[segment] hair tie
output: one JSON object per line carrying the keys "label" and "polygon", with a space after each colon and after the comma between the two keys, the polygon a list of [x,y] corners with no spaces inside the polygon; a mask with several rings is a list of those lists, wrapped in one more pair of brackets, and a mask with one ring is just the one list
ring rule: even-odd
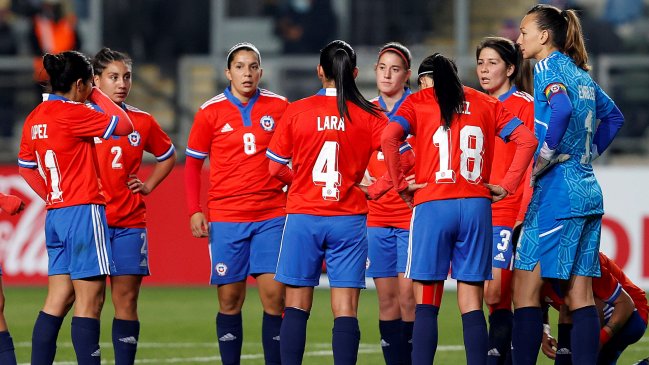
{"label": "hair tie", "polygon": [[378,58],[380,58],[384,53],[389,52],[393,52],[400,56],[403,60],[406,65],[407,65],[408,69],[410,68],[410,63],[406,57],[403,52],[402,52],[396,48],[392,47],[387,47],[380,52]]}
{"label": "hair tie", "polygon": [[566,10],[562,10],[560,14],[563,18],[567,20],[568,16],[568,14]]}

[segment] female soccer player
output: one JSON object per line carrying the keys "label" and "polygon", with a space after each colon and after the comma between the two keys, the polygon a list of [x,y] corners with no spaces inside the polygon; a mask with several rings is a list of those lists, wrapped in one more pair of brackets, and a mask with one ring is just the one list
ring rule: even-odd
{"label": "female soccer player", "polygon": [[[27,117],[23,129],[18,162],[21,174],[36,193],[45,200],[47,211],[45,226],[45,234],[48,253],[48,292],[45,304],[35,323],[32,340],[32,364],[52,364],[56,350],[56,340],[63,318],[74,302],[74,316],[72,320],[72,340],[79,364],[100,364],[99,333],[99,320],[105,293],[105,277],[114,270],[105,213],[105,200],[100,187],[93,137],[109,138],[113,135],[126,135],[134,131],[127,115],[100,91],[92,88],[92,67],[87,57],[75,51],[67,51],[56,55],[46,54],[43,59],[45,68],[50,78],[52,93],[43,95],[43,102]],[[107,114],[100,113],[82,103],[90,96],[91,100],[100,106]]]}
{"label": "female soccer player", "polygon": [[[485,281],[485,301],[489,308],[489,364],[504,364],[510,355],[512,319],[511,298],[511,285],[513,257],[513,228],[522,222],[531,194],[529,180],[530,168],[528,172],[516,191],[499,202],[492,204],[492,224],[493,228],[492,267],[493,279]],[[534,123],[533,97],[527,93],[532,86],[531,68],[523,59],[519,47],[509,39],[497,37],[487,37],[476,48],[476,72],[481,86],[489,95],[499,99],[504,107],[520,119],[528,129],[533,130]],[[504,178],[513,158],[516,149],[514,145],[503,142],[500,138],[495,138],[494,159],[489,183],[498,184]]]}
{"label": "female soccer player", "polygon": [[[418,71],[418,81],[422,90],[406,99],[383,134],[382,144],[389,172],[396,189],[410,205],[415,190],[416,205],[413,212],[406,270],[406,277],[413,279],[417,305],[413,336],[412,364],[432,364],[437,344],[437,318],[445,279],[452,261],[451,276],[458,280],[458,304],[462,317],[467,364],[485,364],[487,360],[488,342],[486,323],[482,312],[483,282],[491,277],[491,257],[492,237],[491,202],[500,200],[516,190],[531,159],[535,146],[535,141],[530,131],[497,100],[460,84],[455,63],[437,52],[423,60]],[[517,148],[508,172],[499,185],[488,185],[493,157],[494,141],[495,136],[516,142]],[[415,153],[416,157],[415,174],[416,184],[408,185],[400,168],[398,145],[409,134],[416,135]]]}
{"label": "female soccer player", "polygon": [[[514,278],[514,301],[513,356],[516,364],[535,364],[542,335],[542,313],[539,293],[545,278],[569,280],[566,300],[573,320],[572,341],[573,362],[577,364],[594,364],[597,360],[599,324],[592,291],[592,278],[600,275],[598,256],[603,209],[601,189],[594,176],[591,161],[605,151],[624,122],[624,118],[613,102],[588,75],[587,55],[578,17],[572,10],[562,11],[552,6],[538,5],[530,10],[521,22],[521,34],[518,39],[524,57],[539,60],[534,69],[534,83],[535,133],[539,142],[533,173],[534,191],[523,226],[523,234],[516,253]],[[595,131],[595,122],[598,118],[601,122]]]}
{"label": "female soccer player", "polygon": [[[645,292],[633,283],[615,263],[600,251],[599,257],[601,276],[592,279],[592,288],[599,315],[603,319],[599,333],[599,340],[600,348],[597,363],[601,365],[615,364],[623,351],[630,345],[640,340],[646,331],[649,312],[649,306]],[[543,283],[542,293],[545,303],[550,305],[559,311],[558,342],[551,337],[549,325],[544,329],[542,351],[550,358],[555,360],[555,365],[569,365],[573,364],[571,357],[571,338],[570,334],[572,326],[571,319],[566,307],[563,289],[556,281]]]}
{"label": "female soccer player", "polygon": [[[190,226],[194,237],[210,237],[211,283],[217,286],[220,309],[216,319],[217,334],[222,362],[226,364],[239,364],[243,335],[241,310],[246,292],[246,279],[249,274],[256,277],[263,309],[262,340],[266,364],[280,364],[279,336],[284,306],[284,286],[273,279],[284,225],[286,196],[282,189],[285,184],[269,175],[265,151],[278,122],[289,104],[284,97],[257,87],[262,75],[260,53],[251,43],[239,43],[228,51],[225,74],[231,84],[224,92],[205,102],[197,113],[190,133],[186,151],[186,192],[190,216]],[[209,224],[199,205],[200,177],[203,160],[210,156]]]}
{"label": "female soccer player", "polygon": [[[4,314],[4,307],[5,299],[2,287],[2,272],[0,269],[0,364],[16,365],[16,360],[13,341],[8,329]],[[25,205],[20,198],[12,195],[6,195],[0,192],[0,210],[12,215],[17,214],[23,210]]]}
{"label": "female soccer player", "polygon": [[[387,172],[382,152],[373,152],[367,169],[369,176],[379,180],[368,188],[370,194],[379,188],[381,192],[390,189],[385,195],[375,200],[368,200],[369,213],[367,217],[368,255],[366,275],[374,278],[379,302],[379,327],[381,338],[381,346],[386,364],[410,364],[411,343],[414,318],[415,303],[411,280],[404,278],[411,213],[411,210],[392,188],[391,182],[381,179]],[[411,73],[411,55],[409,50],[399,42],[391,42],[381,47],[375,68],[376,82],[380,95],[372,101],[383,109],[388,117],[392,116],[411,92],[408,86]],[[409,144],[401,148],[403,159],[406,152],[414,165],[414,155]]]}
{"label": "female soccer player", "polygon": [[[114,103],[123,108],[133,123],[134,131],[125,138],[116,137],[103,141],[98,138],[95,142],[103,190],[106,200],[106,213],[113,259],[117,271],[110,275],[112,299],[115,309],[112,331],[113,344],[116,365],[134,364],[140,327],[137,310],[137,300],[143,276],[149,275],[147,234],[145,217],[146,211],[143,196],[149,194],[172,170],[176,160],[175,149],[170,139],[151,115],[124,103],[131,89],[132,61],[128,55],[104,47],[93,58],[94,82]],[[157,162],[150,176],[143,182],[137,176],[144,150],[154,155]]]}
{"label": "female soccer player", "polygon": [[[307,322],[312,305],[314,287],[318,285],[324,257],[331,287],[331,304],[334,320],[332,345],[335,364],[356,364],[360,333],[356,316],[360,289],[365,287],[365,267],[367,256],[366,220],[367,206],[365,195],[357,185],[361,182],[371,154],[379,148],[381,132],[388,121],[378,107],[363,98],[354,81],[357,74],[356,55],[351,45],[336,39],[321,49],[317,74],[324,87],[315,95],[298,101],[289,106],[267,150],[273,176],[286,176],[292,180],[288,193],[286,222],[275,279],[287,285],[286,294],[286,308],[281,330],[281,352],[283,365],[301,364],[305,347]],[[287,165],[292,159],[292,171]]]}

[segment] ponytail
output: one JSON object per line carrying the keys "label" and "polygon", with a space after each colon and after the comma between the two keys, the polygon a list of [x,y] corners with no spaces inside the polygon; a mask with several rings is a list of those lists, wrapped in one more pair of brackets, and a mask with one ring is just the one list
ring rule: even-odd
{"label": "ponytail", "polygon": [[439,107],[442,120],[446,129],[450,128],[454,115],[462,112],[464,108],[465,97],[464,90],[457,73],[457,67],[452,60],[438,53],[434,53],[423,60],[418,71],[418,78],[431,77],[434,83],[435,96]]}
{"label": "ponytail", "polygon": [[591,70],[588,64],[588,56],[585,45],[582,29],[579,18],[578,18],[574,10],[569,10],[562,12],[568,24],[564,49],[564,52],[573,59],[577,66],[585,71]]}
{"label": "ponytail", "polygon": [[585,71],[589,71],[588,58],[580,22],[574,10],[560,10],[559,8],[549,5],[541,4],[533,7],[528,11],[527,15],[536,14],[536,23],[539,29],[549,31],[552,44],[562,52],[569,56],[573,60],[577,66]]}
{"label": "ponytail", "polygon": [[354,71],[356,67],[356,54],[349,44],[340,40],[336,40],[331,42],[321,50],[320,57],[320,64],[327,79],[334,80],[336,87],[336,91],[337,105],[340,116],[346,118],[351,121],[351,117],[348,110],[346,102],[351,102],[372,115],[379,117],[381,114],[381,109],[364,98],[358,89],[354,77]]}

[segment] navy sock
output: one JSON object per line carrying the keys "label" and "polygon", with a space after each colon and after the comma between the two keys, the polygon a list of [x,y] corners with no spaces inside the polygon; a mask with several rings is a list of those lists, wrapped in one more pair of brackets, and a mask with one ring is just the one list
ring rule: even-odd
{"label": "navy sock", "polygon": [[16,365],[16,359],[14,346],[12,338],[7,330],[0,333],[0,364],[5,365]]}
{"label": "navy sock", "polygon": [[487,362],[488,344],[489,346],[487,327],[486,321],[482,310],[473,310],[462,315],[463,333],[467,364],[467,365],[478,364],[486,364]]}
{"label": "navy sock", "polygon": [[489,340],[488,363],[490,365],[505,365],[511,346],[511,341],[513,318],[513,314],[510,310],[504,309],[500,309],[494,311],[489,317]]}
{"label": "navy sock", "polygon": [[543,317],[541,307],[524,307],[514,310],[514,317],[512,334],[513,362],[518,365],[536,364],[539,350],[542,339],[543,328],[542,323]]}
{"label": "navy sock", "polygon": [[401,324],[401,347],[400,345],[401,353],[401,363],[407,365],[411,364],[412,343],[413,335],[413,330],[414,322],[402,321]]}
{"label": "navy sock", "polygon": [[262,325],[262,342],[264,351],[265,363],[267,365],[281,365],[280,346],[280,331],[282,323],[282,315],[271,315],[265,312],[264,311]]}
{"label": "navy sock", "polygon": [[334,319],[334,324],[332,332],[332,344],[334,363],[337,365],[356,364],[360,339],[360,331],[357,318],[353,317],[339,317]]}
{"label": "navy sock", "polygon": [[216,319],[216,329],[220,353],[221,359],[223,365],[237,365],[240,363],[241,351],[243,338],[242,317],[241,313],[230,315],[218,312]]}
{"label": "navy sock", "polygon": [[99,365],[101,362],[101,355],[99,343],[100,331],[100,321],[94,318],[78,317],[72,317],[71,330],[71,334],[73,346],[76,354],[78,365]]}
{"label": "navy sock", "polygon": [[379,320],[379,328],[381,340],[380,343],[386,365],[393,365],[400,364],[401,346],[401,319],[394,319],[396,320],[385,321]]}
{"label": "navy sock", "polygon": [[571,337],[572,324],[567,323],[563,324],[559,323],[558,326],[558,341],[556,357],[555,361],[555,365],[572,365]]}
{"label": "navy sock", "polygon": [[32,337],[32,342],[31,365],[51,365],[54,361],[56,350],[56,345],[58,334],[64,318],[51,315],[44,312],[40,311],[34,326]]}
{"label": "navy sock", "polygon": [[439,311],[439,307],[433,305],[423,304],[417,304],[412,337],[412,364],[417,365],[421,364],[425,365],[429,365],[433,363],[438,341],[438,336],[437,319]]}
{"label": "navy sock", "polygon": [[115,356],[115,365],[130,365],[134,364],[139,337],[140,327],[140,322],[136,320],[122,320],[115,318],[113,319],[112,334],[112,338]]}
{"label": "navy sock", "polygon": [[573,311],[571,313],[573,324],[571,335],[572,359],[574,364],[596,364],[597,360],[599,345],[599,339],[600,325],[598,313],[595,306],[587,306]]}
{"label": "navy sock", "polygon": [[309,317],[309,313],[305,311],[296,308],[288,307],[285,308],[284,317],[282,321],[280,335],[280,343],[281,361],[283,365],[301,365],[305,348],[307,321]]}

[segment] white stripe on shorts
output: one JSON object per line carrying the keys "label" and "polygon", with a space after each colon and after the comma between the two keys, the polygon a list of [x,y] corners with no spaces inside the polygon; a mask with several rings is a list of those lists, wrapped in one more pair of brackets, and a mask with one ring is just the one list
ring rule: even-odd
{"label": "white stripe on shorts", "polygon": [[539,237],[539,238],[547,236],[563,228],[563,225],[561,225],[548,231],[540,234]]}
{"label": "white stripe on shorts", "polygon": [[412,239],[414,231],[413,226],[415,215],[416,209],[417,207],[415,206],[412,213],[410,225],[410,233],[408,239],[407,261],[404,276],[406,278],[410,278],[410,273],[412,257]]}
{"label": "white stripe on shorts", "polygon": [[109,266],[106,249],[105,234],[103,225],[101,220],[101,216],[99,212],[99,205],[91,204],[92,215],[93,223],[93,228],[95,239],[95,244],[98,263],[101,275],[109,275],[110,273]]}

